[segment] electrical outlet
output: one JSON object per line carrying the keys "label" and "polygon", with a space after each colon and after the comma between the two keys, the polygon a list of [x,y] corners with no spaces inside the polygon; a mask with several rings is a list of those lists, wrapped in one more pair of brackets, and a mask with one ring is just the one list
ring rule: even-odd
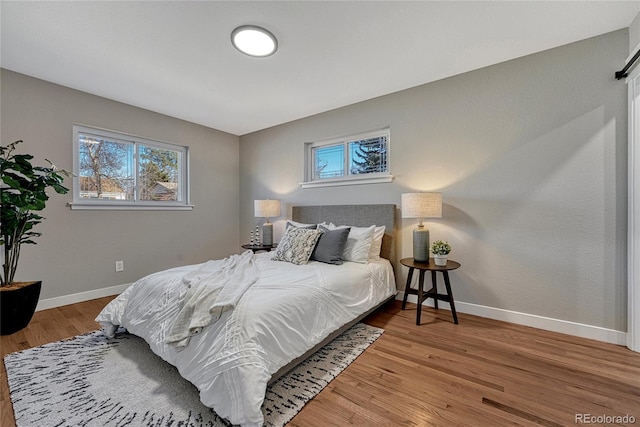
{"label": "electrical outlet", "polygon": [[115,264],[115,271],[118,272],[122,272],[124,270],[124,266],[123,261],[116,261]]}

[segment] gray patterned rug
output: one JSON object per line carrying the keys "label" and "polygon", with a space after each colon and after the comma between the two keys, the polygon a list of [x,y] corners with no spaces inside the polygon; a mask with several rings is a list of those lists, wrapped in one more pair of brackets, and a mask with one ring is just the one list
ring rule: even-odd
{"label": "gray patterned rug", "polygon": [[[196,388],[178,374],[177,370],[154,354],[142,339],[126,333],[118,333],[114,339],[108,340],[98,331],[8,355],[4,358],[17,427],[82,426],[156,426],[218,427],[229,425],[200,402]],[[292,419],[303,407],[383,333],[382,329],[359,323],[335,339],[269,387],[262,408],[268,426],[282,426]]]}

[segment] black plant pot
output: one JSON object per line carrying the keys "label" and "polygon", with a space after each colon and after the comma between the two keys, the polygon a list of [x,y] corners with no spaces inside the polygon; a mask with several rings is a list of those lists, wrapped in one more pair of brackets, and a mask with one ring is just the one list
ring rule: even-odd
{"label": "black plant pot", "polygon": [[17,288],[9,288],[3,287],[0,291],[0,335],[9,335],[19,331],[27,326],[31,320],[36,308],[38,302],[41,289],[41,281],[36,281]]}

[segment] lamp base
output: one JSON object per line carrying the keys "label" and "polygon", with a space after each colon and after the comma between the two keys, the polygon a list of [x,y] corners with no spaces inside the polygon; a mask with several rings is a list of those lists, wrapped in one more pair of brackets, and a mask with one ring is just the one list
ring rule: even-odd
{"label": "lamp base", "polygon": [[262,229],[262,244],[266,246],[270,246],[273,245],[273,228],[272,224],[267,222],[267,223],[263,224]]}
{"label": "lamp base", "polygon": [[427,262],[429,259],[429,230],[422,226],[418,226],[413,232],[413,257],[415,261],[422,262]]}

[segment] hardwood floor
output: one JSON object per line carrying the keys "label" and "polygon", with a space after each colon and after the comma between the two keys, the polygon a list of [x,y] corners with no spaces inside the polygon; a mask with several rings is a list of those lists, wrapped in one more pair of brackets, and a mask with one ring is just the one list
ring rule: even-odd
{"label": "hardwood floor", "polygon": [[[394,301],[366,319],[366,323],[386,329],[385,333],[364,353],[315,398],[290,422],[289,426],[361,425],[366,426],[475,426],[532,425],[557,426],[577,425],[575,416],[592,417],[633,415],[636,424],[640,424],[640,355],[620,346],[530,328],[459,313],[460,325],[453,325],[449,311],[423,309],[422,326],[415,326],[415,304],[402,311],[399,302]],[[2,355],[88,332],[99,327],[92,319],[111,298],[108,297],[36,313],[30,325],[18,333],[0,338],[0,350]],[[0,422],[3,427],[15,426],[4,367],[2,363],[0,405],[1,415]]]}

